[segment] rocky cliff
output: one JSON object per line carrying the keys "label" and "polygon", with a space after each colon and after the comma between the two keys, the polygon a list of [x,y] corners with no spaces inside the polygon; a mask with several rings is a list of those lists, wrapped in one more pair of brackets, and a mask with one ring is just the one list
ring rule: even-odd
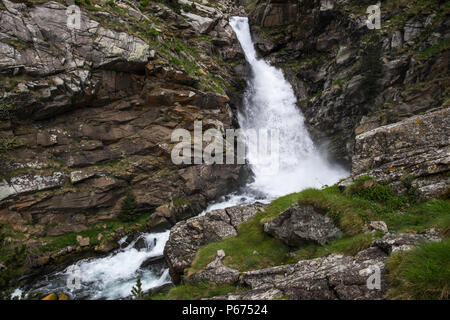
{"label": "rocky cliff", "polygon": [[[446,201],[415,203],[420,198],[448,197],[450,153],[449,82],[448,74],[450,23],[448,2],[438,0],[416,1],[381,0],[381,29],[370,29],[366,26],[368,1],[333,0],[135,1],[76,0],[80,12],[78,28],[70,23],[72,1],[2,0],[0,6],[0,287],[11,285],[10,280],[43,266],[63,263],[66,259],[110,251],[117,246],[117,239],[134,231],[173,227],[164,255],[174,281],[195,284],[204,281],[235,286],[245,291],[218,295],[222,299],[286,298],[301,299],[376,299],[386,297],[387,263],[393,247],[409,248],[429,240],[437,241],[446,237]],[[327,193],[294,195],[275,210],[258,205],[214,211],[202,217],[189,218],[203,210],[208,202],[237,188],[249,175],[244,165],[174,165],[169,157],[174,144],[170,133],[179,127],[193,131],[194,120],[203,120],[203,129],[216,128],[222,132],[237,125],[235,114],[240,105],[247,70],[241,49],[227,20],[232,15],[249,15],[254,42],[260,55],[282,69],[294,89],[308,127],[317,145],[334,159],[351,168],[352,176]],[[367,291],[364,282],[373,264],[381,269],[383,291]],[[118,220],[124,200],[131,194],[137,219],[128,223]],[[382,184],[365,179],[368,174]],[[419,235],[398,232],[412,231]]]}
{"label": "rocky cliff", "polygon": [[[228,22],[229,14],[238,9],[226,3],[215,3],[211,6],[195,5],[187,1],[175,6],[174,2],[98,1],[77,1],[80,11],[78,28],[69,24],[71,2],[11,1],[5,0],[0,3],[0,141],[1,145],[0,218],[9,247],[27,244],[26,265],[30,267],[43,264],[69,252],[83,249],[104,251],[113,248],[118,237],[131,230],[168,226],[200,212],[208,202],[238,187],[247,177],[246,169],[242,166],[173,165],[170,155],[175,142],[171,141],[171,132],[179,127],[193,131],[194,120],[203,120],[203,129],[216,128],[223,132],[234,125],[235,102],[240,100],[243,77],[242,55]],[[135,196],[135,210],[143,217],[135,224],[127,224],[118,229],[117,220],[122,201],[128,192]],[[77,242],[77,237],[88,237],[87,241]]]}
{"label": "rocky cliff", "polygon": [[[449,7],[445,1],[380,1],[381,29],[369,29],[366,23],[368,6],[375,4],[370,1],[286,0],[271,1],[247,1],[257,47],[263,56],[282,68],[296,91],[298,103],[306,118],[306,122],[317,143],[333,157],[352,167],[352,175],[372,174],[381,180],[390,179],[397,182],[402,176],[415,185],[424,196],[436,196],[445,192],[448,187],[449,153],[448,90],[449,82],[448,73],[450,26]],[[401,184],[394,183],[401,189]]]}

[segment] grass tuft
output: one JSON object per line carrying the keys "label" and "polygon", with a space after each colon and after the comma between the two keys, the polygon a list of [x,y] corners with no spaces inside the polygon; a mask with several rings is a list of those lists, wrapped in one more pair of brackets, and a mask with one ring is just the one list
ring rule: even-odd
{"label": "grass tuft", "polygon": [[389,272],[388,279],[392,286],[388,293],[388,298],[393,299],[412,300],[426,300],[449,299],[450,295],[450,240],[436,243],[426,243],[419,246],[408,252],[393,253],[386,264]]}

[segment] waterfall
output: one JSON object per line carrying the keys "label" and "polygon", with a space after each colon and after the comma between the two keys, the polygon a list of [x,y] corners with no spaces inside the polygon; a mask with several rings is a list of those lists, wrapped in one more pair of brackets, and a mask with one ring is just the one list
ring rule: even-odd
{"label": "waterfall", "polygon": [[[333,184],[348,174],[343,169],[332,165],[319,152],[314,145],[305,127],[304,119],[296,104],[296,99],[292,87],[284,78],[283,73],[263,60],[258,59],[251,37],[247,18],[233,17],[230,21],[244,52],[252,72],[248,80],[248,87],[246,91],[242,110],[238,115],[238,120],[250,151],[247,155],[254,175],[254,180],[243,191],[229,195],[223,201],[211,204],[202,214],[215,209],[221,209],[236,205],[252,204],[256,201],[268,202],[274,198],[310,187],[320,187],[326,184]],[[143,268],[142,264],[150,258],[161,256],[170,231],[161,233],[147,234],[141,235],[147,246],[139,250],[134,245],[137,239],[124,248],[102,258],[94,258],[82,260],[62,271],[46,276],[33,284],[31,288],[24,288],[25,292],[34,291],[46,293],[57,292],[68,292],[73,298],[82,299],[115,299],[128,297],[137,278],[141,277],[144,291],[170,282],[167,268]],[[252,129],[264,129],[278,132],[279,140],[279,166],[277,171],[268,174],[266,164],[258,158],[260,154],[250,150],[257,150],[248,144],[256,143],[246,134]],[[67,291],[67,279],[73,266],[77,267],[80,272],[81,288]]]}
{"label": "waterfall", "polygon": [[256,141],[246,136],[249,151],[247,156],[254,174],[254,182],[249,185],[251,189],[262,192],[269,198],[277,197],[311,187],[318,187],[335,183],[348,175],[345,170],[328,162],[325,156],[320,153],[313,143],[304,123],[304,117],[296,104],[297,100],[292,87],[285,79],[282,71],[272,66],[267,62],[258,58],[251,36],[248,19],[244,17],[231,17],[230,23],[241,45],[247,61],[251,68],[251,74],[248,79],[242,111],[238,115],[238,120],[241,128],[245,132],[256,129],[278,133],[279,144],[278,149],[278,169],[271,174],[267,168],[267,164],[262,161],[260,152],[256,152],[258,146],[250,146]]}

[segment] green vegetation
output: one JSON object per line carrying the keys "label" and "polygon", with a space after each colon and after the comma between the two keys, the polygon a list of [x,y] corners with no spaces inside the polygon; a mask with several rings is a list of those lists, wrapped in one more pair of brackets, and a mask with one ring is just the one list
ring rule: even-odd
{"label": "green vegetation", "polygon": [[190,206],[191,204],[191,202],[182,198],[177,197],[173,197],[171,201],[174,206],[186,206],[184,205]]}
{"label": "green vegetation", "polygon": [[426,243],[419,246],[408,252],[403,252],[392,254],[387,263],[388,273],[389,271],[388,279],[391,283],[392,287],[388,293],[388,298],[393,299],[412,299],[416,300],[443,299],[450,299],[450,239],[436,243]]}
{"label": "green vegetation", "polygon": [[139,214],[139,213],[137,209],[137,204],[136,199],[134,195],[130,190],[126,194],[125,199],[123,200],[121,204],[121,208],[118,216],[119,220],[124,222],[128,222],[136,220]]}
{"label": "green vegetation", "polygon": [[327,256],[328,254],[338,253],[346,255],[354,255],[360,251],[366,249],[370,246],[371,242],[375,240],[379,235],[374,236],[369,234],[359,234],[352,237],[347,237],[340,239],[334,241],[329,244],[323,246],[312,244],[303,248],[299,249],[292,253],[291,252],[292,262],[293,262]]}
{"label": "green vegetation", "polygon": [[[12,245],[8,238],[8,233],[5,226],[0,223],[0,288],[5,288],[11,286],[13,281],[23,274],[23,265],[25,261],[25,246],[23,245],[16,246]],[[0,293],[0,299],[3,298],[1,292]]]}
{"label": "green vegetation", "polygon": [[208,282],[199,282],[194,284],[187,284],[179,286],[173,288],[166,294],[159,294],[154,296],[148,297],[148,299],[155,300],[198,300],[203,298],[207,298],[215,296],[225,295],[229,293],[235,293],[240,291],[241,289],[235,285],[227,284],[219,284]]}
{"label": "green vegetation", "polygon": [[[5,101],[0,101],[0,121],[3,120],[10,120],[12,117],[13,113],[15,109],[14,105],[12,103]],[[3,81],[0,81],[2,83],[3,85]],[[11,79],[8,80],[12,81]]]}
{"label": "green vegetation", "polygon": [[446,40],[442,42],[432,46],[419,53],[418,56],[419,60],[427,60],[436,55],[442,52],[450,49],[450,39]]}
{"label": "green vegetation", "polygon": [[[39,249],[40,253],[49,252],[53,252],[68,246],[76,246],[78,243],[76,239],[78,235],[85,237],[89,237],[90,241],[90,245],[98,245],[103,243],[106,241],[115,239],[115,231],[122,226],[124,229],[124,233],[129,233],[135,230],[143,230],[146,226],[146,222],[151,215],[147,214],[142,216],[137,220],[127,222],[123,222],[117,219],[113,219],[106,221],[100,222],[86,230],[76,233],[69,233],[58,236],[46,236],[48,237],[37,239],[43,242]],[[103,236],[99,239],[100,234]]]}
{"label": "green vegetation", "polygon": [[142,283],[141,278],[138,278],[136,282],[136,286],[133,286],[131,293],[134,299],[137,300],[141,300],[143,299],[145,295],[143,290],[142,289]]}
{"label": "green vegetation", "polygon": [[[243,271],[290,263],[300,260],[325,256],[332,253],[339,253],[351,255],[369,246],[370,242],[380,235],[373,235],[362,234],[365,225],[373,221],[382,220],[386,222],[390,230],[396,232],[416,232],[431,227],[439,227],[443,235],[447,234],[450,223],[450,202],[445,200],[431,200],[424,202],[418,202],[414,197],[405,195],[397,195],[387,185],[378,183],[367,177],[363,177],[341,192],[337,186],[327,187],[321,190],[309,189],[282,197],[274,201],[252,219],[239,226],[238,236],[226,238],[219,242],[208,244],[199,250],[188,273],[192,274],[204,269],[207,264],[212,261],[218,249],[222,249],[227,253],[223,263],[230,267]],[[292,205],[297,203],[303,205],[311,205],[319,210],[327,212],[336,222],[345,233],[345,237],[334,241],[324,246],[310,245],[294,251],[276,239],[272,238],[263,231],[263,223],[268,222]]]}

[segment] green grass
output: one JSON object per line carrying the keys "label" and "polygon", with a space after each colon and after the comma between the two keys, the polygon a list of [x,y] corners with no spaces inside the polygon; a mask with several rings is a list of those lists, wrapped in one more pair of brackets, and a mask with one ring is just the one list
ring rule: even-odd
{"label": "green grass", "polygon": [[[75,246],[78,244],[76,237],[79,235],[90,238],[90,245],[95,245],[99,244],[103,241],[110,240],[114,237],[114,231],[120,227],[124,227],[125,232],[129,232],[145,227],[145,223],[149,218],[149,214],[145,214],[135,221],[129,222],[123,222],[118,219],[114,219],[98,223],[94,226],[86,230],[76,233],[69,233],[58,236],[50,236],[39,239],[45,243],[45,244],[39,247],[40,252],[51,252],[70,246]],[[99,233],[103,236],[100,242],[98,239]]]}
{"label": "green grass", "polygon": [[354,255],[361,251],[370,247],[371,242],[375,240],[379,235],[374,236],[370,234],[361,234],[351,237],[347,237],[340,239],[334,241],[330,243],[323,246],[317,245],[310,245],[303,248],[299,249],[292,254],[292,263],[300,260],[305,260],[312,259],[320,257],[328,256],[329,254],[338,253],[346,255]]}
{"label": "green grass", "polygon": [[[201,248],[197,254],[187,274],[192,274],[203,270],[207,264],[213,260],[218,249],[223,249],[226,254],[224,265],[243,271],[269,267],[293,262],[303,259],[309,259],[324,256],[333,253],[340,253],[352,255],[368,247],[373,240],[381,234],[373,235],[362,234],[364,227],[371,221],[382,220],[386,222],[390,230],[396,232],[416,232],[431,227],[439,227],[444,235],[448,233],[450,222],[450,202],[446,200],[431,200],[417,204],[415,199],[409,197],[396,195],[389,187],[375,182],[367,177],[363,177],[354,184],[341,192],[337,186],[328,187],[321,190],[309,189],[282,197],[274,201],[252,219],[240,225],[237,236],[226,238],[221,241],[209,244]],[[311,205],[321,211],[327,212],[336,222],[345,234],[344,238],[336,240],[324,246],[312,245],[300,248],[295,251],[263,231],[263,224],[273,219],[280,213],[296,203],[303,205]]]}
{"label": "green grass", "polygon": [[391,254],[387,264],[388,272],[388,279],[392,286],[387,295],[389,299],[411,299],[415,300],[446,299],[450,299],[450,239],[439,243],[426,243],[419,246],[408,252]]}
{"label": "green grass", "polygon": [[149,297],[148,299],[155,300],[198,300],[203,298],[207,298],[216,296],[225,295],[229,293],[236,293],[242,290],[238,287],[230,284],[219,284],[208,282],[199,282],[194,284],[187,284],[179,286],[173,288],[166,294],[161,294]]}

